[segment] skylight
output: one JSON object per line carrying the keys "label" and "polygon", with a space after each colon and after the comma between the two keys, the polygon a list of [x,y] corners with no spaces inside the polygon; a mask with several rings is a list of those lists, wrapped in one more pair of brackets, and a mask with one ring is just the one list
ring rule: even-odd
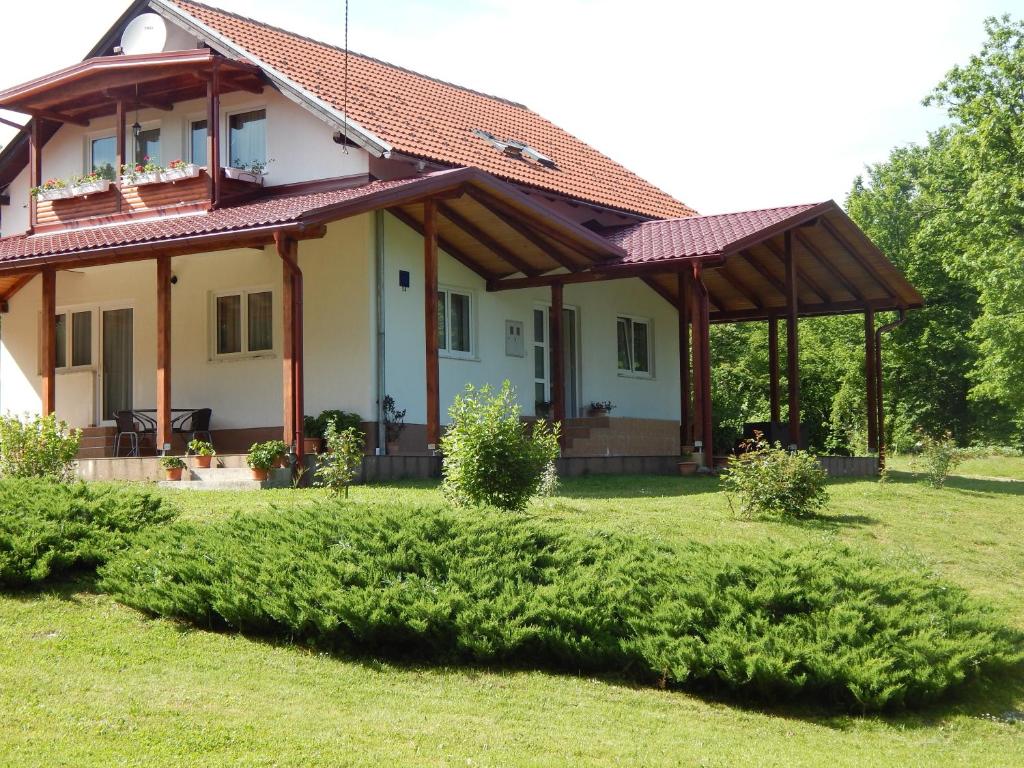
{"label": "skylight", "polygon": [[474,129],[472,134],[487,141],[493,146],[507,156],[517,158],[531,160],[549,168],[555,168],[556,164],[553,159],[545,155],[536,149],[525,143],[514,139],[501,140],[490,133],[481,129]]}

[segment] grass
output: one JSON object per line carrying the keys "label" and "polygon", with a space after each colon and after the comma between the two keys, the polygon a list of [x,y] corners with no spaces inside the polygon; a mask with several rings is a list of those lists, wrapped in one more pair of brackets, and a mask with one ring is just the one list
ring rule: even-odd
{"label": "grass", "polygon": [[[993,456],[984,458],[972,458],[965,461],[957,467],[956,474],[960,476],[975,477],[983,477],[1020,480],[1024,480],[1024,457],[1008,457]],[[909,472],[913,470],[911,457],[904,455],[889,458],[889,468]]]}
{"label": "grass", "polygon": [[[1002,680],[942,707],[902,717],[820,717],[803,710],[756,711],[681,693],[632,686],[616,680],[493,669],[414,667],[326,657],[297,647],[190,629],[168,621],[147,619],[76,582],[0,598],[0,764],[24,766],[80,765],[213,766],[395,765],[583,765],[830,766],[1024,765],[1024,725],[1002,721],[1002,713],[1024,709],[1024,676]],[[923,560],[938,574],[991,601],[1009,625],[1024,627],[1024,483],[954,477],[944,490],[931,490],[898,471],[886,486],[867,480],[833,482],[827,515],[800,525],[736,519],[714,480],[645,477],[584,479],[566,483],[560,496],[531,509],[565,527],[623,531],[663,538],[711,542],[775,540],[795,543],[823,537],[865,547],[886,558]],[[174,494],[184,516],[209,520],[235,509],[308,503],[319,491],[279,491],[248,494]],[[432,483],[353,488],[355,500],[440,498]]]}

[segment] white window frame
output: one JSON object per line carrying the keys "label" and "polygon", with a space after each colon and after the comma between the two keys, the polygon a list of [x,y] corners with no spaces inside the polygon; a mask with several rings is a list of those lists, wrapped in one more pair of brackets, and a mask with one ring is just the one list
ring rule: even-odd
{"label": "white window frame", "polygon": [[[60,306],[55,309],[54,316],[65,315],[66,319],[65,346],[65,366],[55,367],[55,372],[60,374],[96,370],[98,362],[98,338],[100,309],[97,305],[87,304],[85,305],[74,305]],[[90,312],[90,363],[83,365],[72,365],[73,331],[72,315],[84,312]],[[40,373],[42,373],[42,352],[43,340],[42,335],[45,331],[42,312],[39,312],[39,319],[40,336],[39,340],[40,354]]]}
{"label": "white window frame", "polygon": [[[616,362],[618,375],[622,377],[649,379],[654,378],[654,341],[653,320],[647,317],[637,316],[624,313],[616,313],[615,320]],[[636,362],[636,357],[633,347],[635,335],[630,331],[627,338],[633,370],[626,370],[618,367],[618,326],[620,320],[629,320],[633,325],[642,324],[647,327],[647,353],[648,371],[639,371],[635,370]]]}
{"label": "white window frame", "polygon": [[[114,140],[115,144],[115,162],[116,164],[116,157],[117,129],[115,127],[96,131],[87,132],[84,137],[83,157],[82,160],[83,173],[90,173],[92,170],[92,145],[94,141],[110,138]],[[121,169],[114,167],[115,178],[120,175]],[[121,162],[126,162],[123,158]]]}
{"label": "white window frame", "polygon": [[[193,148],[192,127],[193,123],[201,121],[207,122],[207,130],[209,136],[209,118],[207,114],[194,113],[185,117],[184,136],[184,150],[181,159],[187,163],[192,163]],[[203,167],[208,167],[209,163],[209,157],[207,157],[207,163]]]}
{"label": "white window frame", "polygon": [[[551,398],[550,363],[550,305],[535,303],[532,308],[530,315],[530,329],[531,350],[530,365],[535,391],[537,384],[542,384],[544,391],[543,402],[550,402]],[[536,376],[536,350],[539,346],[542,350],[542,357],[544,373],[543,379]],[[542,329],[543,340],[538,342],[535,335],[536,310],[542,312]],[[536,390],[534,396],[536,403]]]}
{"label": "white window frame", "polygon": [[[231,149],[230,120],[232,116],[260,110],[264,110],[264,121],[268,128],[270,115],[266,103],[234,108],[227,111],[223,111],[220,119],[221,125],[220,137],[222,137],[220,147],[223,154],[221,161],[223,167],[232,167]],[[264,155],[269,163],[269,133],[265,131]]]}
{"label": "white window frame", "polygon": [[[209,362],[237,360],[246,360],[276,357],[278,352],[279,334],[277,330],[278,305],[279,297],[273,286],[266,285],[211,291],[209,295],[208,337],[209,349]],[[240,296],[240,333],[242,345],[241,351],[229,353],[217,353],[217,299],[228,296]],[[271,293],[271,310],[272,314],[271,327],[271,348],[266,350],[249,351],[248,296],[253,293]]]}
{"label": "white window frame", "polygon": [[[140,131],[146,131],[156,129],[160,130],[160,151],[161,153],[160,164],[164,165],[170,160],[164,157],[165,151],[165,134],[164,127],[161,120],[157,119],[140,122]],[[126,154],[130,153],[132,157],[132,164],[144,164],[142,158],[135,157],[136,147],[136,138],[132,129],[132,125],[127,125],[125,138],[126,146]]]}
{"label": "white window frame", "polygon": [[[444,300],[445,308],[445,330],[443,347],[439,342],[439,356],[455,359],[472,360],[478,360],[477,351],[477,335],[476,318],[477,304],[475,292],[467,288],[456,286],[438,285],[439,300]],[[452,292],[467,297],[469,302],[469,351],[457,351],[451,349],[451,303],[450,299]]]}

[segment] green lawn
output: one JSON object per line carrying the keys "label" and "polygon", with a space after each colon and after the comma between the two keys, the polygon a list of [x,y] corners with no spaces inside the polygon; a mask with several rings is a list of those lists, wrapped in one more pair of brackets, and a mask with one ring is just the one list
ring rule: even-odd
{"label": "green lawn", "polygon": [[[44,591],[0,597],[0,765],[291,766],[331,765],[500,766],[510,765],[799,766],[1024,766],[1024,725],[1003,722],[1002,713],[1024,709],[1024,676],[1003,680],[946,706],[910,716],[882,718],[822,717],[806,711],[758,711],[682,693],[636,687],[619,681],[532,672],[406,666],[333,658],[290,646],[186,628],[169,621],[148,619],[88,590],[88,584],[63,584]],[[937,573],[991,602],[1009,624],[1024,628],[1024,483],[953,477],[945,490],[932,490],[897,472],[886,486],[868,481],[834,481],[827,518],[797,525],[736,519],[714,480],[646,477],[581,479],[564,485],[562,496],[532,508],[534,513],[574,528],[588,527],[679,540],[728,541],[836,539],[865,547],[886,558],[924,560]],[[319,491],[276,491],[250,494],[173,494],[185,517],[208,520],[238,508],[309,503]],[[417,501],[437,497],[432,484],[354,488],[355,501],[397,497]],[[1021,460],[993,459],[960,471],[986,477],[1009,476],[1024,469]]]}

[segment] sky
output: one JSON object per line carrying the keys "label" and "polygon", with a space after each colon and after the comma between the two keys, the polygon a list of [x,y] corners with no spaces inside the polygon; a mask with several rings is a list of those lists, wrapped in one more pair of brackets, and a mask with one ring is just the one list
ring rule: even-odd
{"label": "sky", "polygon": [[[525,104],[704,214],[835,199],[842,204],[854,178],[868,164],[884,160],[893,146],[922,141],[946,119],[940,109],[923,107],[921,100],[954,64],[965,62],[984,42],[983,18],[1004,13],[1024,18],[1024,0],[861,0],[855,4],[821,0],[729,1],[599,0],[349,0],[350,49],[445,80]],[[38,34],[39,5],[6,2],[0,11],[5,43],[0,48],[0,90],[79,61],[126,7],[130,0],[48,0],[45,35]],[[338,45],[344,40],[344,0],[207,0],[211,4]],[[12,132],[0,125],[0,145],[9,141]]]}

